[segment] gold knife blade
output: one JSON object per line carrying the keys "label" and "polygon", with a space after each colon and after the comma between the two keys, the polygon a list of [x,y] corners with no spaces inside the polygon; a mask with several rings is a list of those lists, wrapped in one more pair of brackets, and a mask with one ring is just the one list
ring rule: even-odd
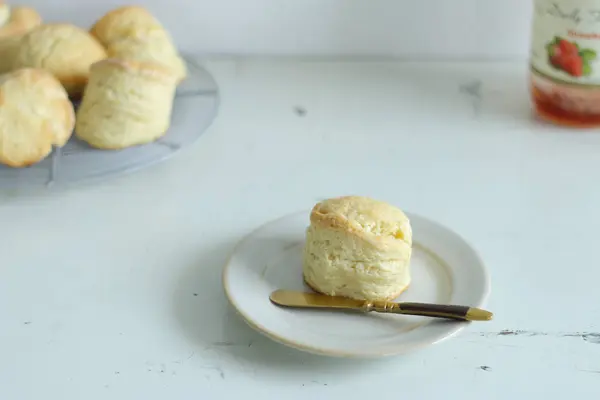
{"label": "gold knife blade", "polygon": [[315,293],[281,290],[276,290],[270,294],[270,300],[277,305],[288,307],[303,308],[318,308],[341,309],[360,309],[364,306],[364,301],[346,298],[328,296]]}
{"label": "gold knife blade", "polygon": [[276,290],[270,294],[270,300],[275,304],[286,307],[300,308],[339,309],[354,310],[368,312],[372,311],[376,312],[423,316],[441,318],[454,319],[466,321],[488,321],[493,318],[493,314],[489,311],[478,308],[465,306],[408,302],[369,301],[357,300],[343,297],[329,296],[321,294],[304,292],[281,290]]}

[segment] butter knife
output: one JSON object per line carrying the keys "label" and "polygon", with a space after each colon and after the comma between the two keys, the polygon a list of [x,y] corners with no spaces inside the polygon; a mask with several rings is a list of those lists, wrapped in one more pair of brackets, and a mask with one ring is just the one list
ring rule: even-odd
{"label": "butter knife", "polygon": [[379,301],[367,301],[331,296],[321,294],[293,291],[281,290],[277,290],[270,294],[270,299],[274,304],[285,307],[339,310],[353,310],[367,312],[373,311],[383,313],[412,315],[459,320],[468,321],[490,321],[493,317],[493,313],[479,308],[455,305],[430,304],[426,303]]}

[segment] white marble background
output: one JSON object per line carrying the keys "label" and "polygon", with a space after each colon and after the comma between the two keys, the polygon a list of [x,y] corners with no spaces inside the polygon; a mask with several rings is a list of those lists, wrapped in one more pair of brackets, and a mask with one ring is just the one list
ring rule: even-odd
{"label": "white marble background", "polygon": [[[178,43],[184,50],[196,53],[229,54],[356,55],[381,55],[398,57],[449,58],[524,58],[528,49],[532,1],[514,0],[493,1],[489,0],[237,0],[141,0],[134,3],[145,5],[157,14],[174,35]],[[13,3],[34,5],[50,21],[69,20],[85,26],[90,24],[102,13],[116,6],[131,3],[117,0],[21,0]]]}

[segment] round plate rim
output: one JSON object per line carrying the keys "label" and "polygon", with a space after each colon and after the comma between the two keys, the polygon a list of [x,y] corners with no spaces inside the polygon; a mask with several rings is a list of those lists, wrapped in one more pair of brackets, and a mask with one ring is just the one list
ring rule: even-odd
{"label": "round plate rim", "polygon": [[[298,343],[276,333],[256,322],[238,306],[230,292],[228,276],[231,268],[231,262],[241,246],[261,230],[284,219],[292,218],[300,214],[309,215],[310,211],[305,210],[286,214],[263,223],[242,237],[236,244],[225,262],[222,274],[222,282],[225,294],[229,302],[245,323],[253,329],[276,342],[301,351],[324,356],[350,358],[377,358],[403,354],[440,343],[452,337],[472,323],[468,321],[457,323],[442,336],[430,342],[423,342],[407,347],[394,347],[385,352],[355,351],[351,352],[331,350],[315,346]],[[472,252],[480,267],[484,280],[481,297],[477,303],[471,306],[476,307],[484,307],[491,292],[491,278],[489,272],[478,251],[461,235],[445,225],[413,212],[404,211],[409,218],[417,218],[439,227],[452,234],[463,242]]]}

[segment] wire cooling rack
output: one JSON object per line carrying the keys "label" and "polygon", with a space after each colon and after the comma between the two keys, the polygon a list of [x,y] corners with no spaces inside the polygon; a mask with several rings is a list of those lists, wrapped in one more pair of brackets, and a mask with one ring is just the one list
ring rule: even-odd
{"label": "wire cooling rack", "polygon": [[143,168],[167,159],[183,148],[190,145],[203,134],[215,118],[219,105],[219,94],[218,87],[211,74],[190,57],[185,57],[188,68],[188,78],[179,85],[174,102],[171,127],[165,136],[155,142],[121,150],[96,150],[73,136],[64,147],[55,150],[43,161],[30,167],[16,169],[0,165],[0,192],[12,189],[41,187],[52,188],[89,181],[104,179]]}

